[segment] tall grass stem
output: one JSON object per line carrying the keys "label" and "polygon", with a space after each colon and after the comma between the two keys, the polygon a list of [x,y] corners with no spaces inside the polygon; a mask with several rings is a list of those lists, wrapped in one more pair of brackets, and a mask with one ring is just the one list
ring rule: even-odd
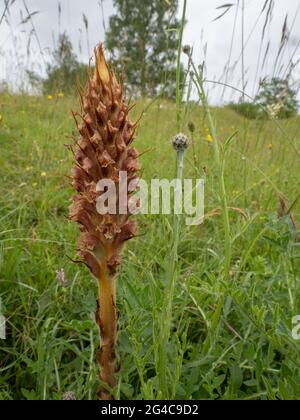
{"label": "tall grass stem", "polygon": [[231,261],[231,249],[230,224],[226,188],[224,175],[225,167],[225,158],[222,147],[218,140],[216,127],[212,117],[207,98],[204,86],[203,71],[203,66],[201,69],[200,74],[192,59],[192,67],[194,72],[195,82],[203,107],[207,118],[208,124],[213,141],[213,146],[216,166],[218,171],[219,187],[220,202],[222,210],[225,238],[225,251],[224,274],[224,278],[228,279]]}
{"label": "tall grass stem", "polygon": [[[159,372],[159,382],[162,399],[169,399],[169,394],[167,376],[167,363],[168,345],[170,337],[170,333],[172,322],[172,310],[174,294],[177,276],[178,256],[178,248],[180,228],[180,216],[174,213],[173,236],[173,242],[170,265],[167,275],[167,280],[165,288],[165,305],[163,308],[161,316],[161,338],[160,349]],[[177,178],[180,182],[180,189],[183,175],[184,150],[177,153]]]}
{"label": "tall grass stem", "polygon": [[181,22],[179,30],[178,52],[177,57],[176,83],[176,125],[177,133],[179,133],[181,128],[181,106],[182,96],[180,91],[181,85],[181,61],[182,45],[184,28],[186,15],[187,1],[188,0],[184,0],[184,2]]}

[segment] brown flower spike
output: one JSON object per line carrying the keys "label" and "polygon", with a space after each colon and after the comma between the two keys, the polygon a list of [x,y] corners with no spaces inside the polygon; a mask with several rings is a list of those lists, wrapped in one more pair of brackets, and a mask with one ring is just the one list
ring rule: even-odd
{"label": "brown flower spike", "polygon": [[[82,262],[86,264],[97,279],[99,284],[99,295],[96,314],[96,321],[99,327],[101,344],[98,359],[100,367],[100,379],[107,387],[101,387],[98,392],[99,399],[114,399],[108,389],[115,389],[116,383],[115,373],[117,369],[116,356],[115,352],[118,324],[118,315],[116,305],[116,290],[115,277],[116,269],[120,262],[120,252],[125,242],[136,235],[137,229],[135,222],[129,219],[130,214],[119,214],[118,209],[118,201],[116,214],[99,215],[95,203],[102,193],[97,191],[96,185],[100,180],[109,179],[113,181],[118,195],[119,191],[119,173],[124,170],[127,174],[127,187],[131,180],[138,180],[137,173],[139,168],[137,151],[131,147],[137,125],[132,123],[128,118],[129,108],[125,103],[123,83],[118,80],[114,72],[108,66],[103,53],[103,47],[101,44],[95,52],[95,65],[93,77],[89,65],[88,74],[88,81],[85,94],[80,93],[82,107],[80,124],[76,121],[80,136],[76,144],[75,158],[76,163],[72,171],[72,183],[78,194],[74,196],[70,211],[70,218],[80,224],[80,237],[78,247],[78,254]],[[131,194],[126,191],[127,209]]]}

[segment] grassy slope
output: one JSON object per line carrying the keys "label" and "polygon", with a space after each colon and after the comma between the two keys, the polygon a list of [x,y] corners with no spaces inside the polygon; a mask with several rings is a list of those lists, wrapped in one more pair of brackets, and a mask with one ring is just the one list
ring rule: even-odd
{"label": "grassy slope", "polygon": [[[214,317],[216,306],[220,299],[219,275],[222,271],[224,247],[221,217],[210,218],[200,227],[182,227],[179,250],[181,267],[174,306],[174,331],[169,350],[170,372],[178,372],[176,381],[172,376],[173,397],[215,399],[300,398],[300,359],[298,343],[291,338],[291,318],[300,313],[299,284],[299,248],[294,245],[288,218],[278,222],[276,211],[278,207],[277,191],[283,191],[292,202],[299,191],[299,160],[289,142],[295,141],[299,150],[299,118],[280,123],[288,133],[288,141],[273,122],[247,122],[228,109],[216,109],[215,113],[220,139],[224,140],[236,130],[240,130],[231,147],[227,160],[226,180],[229,206],[245,211],[247,219],[236,212],[231,213],[233,249],[232,280],[227,286],[226,304],[219,320]],[[76,102],[66,98],[52,101],[42,98],[0,96],[0,113],[3,117],[0,127],[0,291],[2,299],[2,311],[8,319],[8,336],[6,341],[0,341],[0,398],[60,399],[63,392],[73,390],[79,399],[95,398],[97,368],[95,354],[98,344],[98,334],[94,321],[96,285],[85,267],[74,264],[67,257],[75,258],[77,228],[65,219],[73,190],[68,187],[71,158],[65,147],[74,126],[70,113],[71,108],[76,109]],[[157,351],[157,318],[163,302],[162,292],[169,245],[171,217],[145,216],[140,218],[141,236],[132,242],[125,253],[119,277],[119,305],[121,313],[121,331],[119,339],[119,353],[121,364],[119,396],[123,398],[154,398],[157,392],[155,355]],[[174,135],[175,105],[157,102],[147,112],[142,122],[136,146],[140,151],[152,149],[142,157],[144,179],[174,177],[175,156],[170,146],[170,138]],[[185,124],[192,119],[196,125],[195,140],[198,163],[195,169],[191,148],[185,168],[185,177],[204,177],[203,166],[206,173],[206,212],[213,210],[217,205],[212,147],[209,143],[201,109],[189,109]],[[55,272],[61,268],[65,270],[68,285],[65,289],[58,284]],[[136,117],[146,104],[140,102],[135,111]],[[299,204],[293,210],[299,221]]]}

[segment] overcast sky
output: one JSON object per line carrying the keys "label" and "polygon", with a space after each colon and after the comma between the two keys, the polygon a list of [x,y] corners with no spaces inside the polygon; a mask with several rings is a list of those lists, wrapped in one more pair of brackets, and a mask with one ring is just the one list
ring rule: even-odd
{"label": "overcast sky", "polygon": [[[107,27],[109,18],[114,12],[113,0],[103,0],[104,20],[100,6],[100,0],[61,0],[61,22],[59,26],[58,17],[58,0],[25,0],[30,12],[40,11],[32,17],[39,40],[40,46],[33,35],[30,46],[31,58],[27,62],[26,47],[29,35],[32,28],[30,21],[20,25],[21,20],[27,16],[23,0],[16,0],[11,9],[6,22],[4,19],[0,27],[0,80],[6,79],[13,80],[16,85],[20,75],[15,62],[38,71],[43,72],[48,49],[52,49],[58,33],[66,30],[72,40],[78,57],[86,62],[91,53],[88,49],[86,36],[83,21],[83,12],[89,20],[89,44],[91,50],[99,41],[104,40],[104,30],[103,19]],[[194,49],[194,58],[199,63],[204,59],[203,51],[204,46],[207,42],[207,79],[215,78],[225,80],[224,67],[229,57],[234,22],[237,8],[233,7],[223,18],[215,22],[212,21],[221,13],[216,8],[225,3],[234,3],[234,1],[216,0],[188,0],[187,15],[187,23],[184,36],[184,43],[192,45]],[[280,63],[286,66],[292,56],[295,63],[300,57],[300,0],[274,0],[273,21],[267,29],[263,53],[269,40],[271,41],[269,57],[263,69],[259,69],[259,76],[273,75],[274,65],[281,37],[282,28],[286,14],[288,14],[288,25],[290,32],[290,40]],[[249,95],[253,94],[264,16],[257,21],[265,0],[245,0],[246,7],[245,20],[245,41],[249,40],[245,48],[245,67],[247,71],[246,78],[248,82],[246,90]],[[238,62],[233,75],[229,75],[228,82],[241,89],[242,60],[240,59],[241,49],[241,10],[239,10],[233,43],[231,63]],[[210,92],[215,103],[220,101],[220,89]],[[4,9],[4,0],[0,0],[0,18]],[[294,81],[298,80],[300,74],[296,69],[293,74]],[[225,100],[230,100],[228,91]],[[180,9],[184,0],[180,0]],[[299,41],[299,50],[295,50]],[[40,55],[42,50],[44,58]]]}

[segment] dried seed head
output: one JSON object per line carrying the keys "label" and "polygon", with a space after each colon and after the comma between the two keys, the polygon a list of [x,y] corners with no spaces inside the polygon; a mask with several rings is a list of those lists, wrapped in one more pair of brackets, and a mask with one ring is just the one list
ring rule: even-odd
{"label": "dried seed head", "polygon": [[185,134],[181,133],[179,133],[173,138],[172,143],[173,147],[176,151],[177,152],[183,152],[187,149],[189,145],[189,141],[187,136]]}
{"label": "dried seed head", "polygon": [[67,391],[69,392],[65,392],[62,396],[62,400],[76,400],[76,396],[74,392],[72,391]]}
{"label": "dried seed head", "polygon": [[56,271],[56,277],[58,281],[58,282],[62,287],[66,287],[67,282],[66,282],[64,269],[61,269]]}
{"label": "dried seed head", "polygon": [[[100,214],[97,210],[97,201],[104,191],[98,191],[97,186],[99,181],[108,179],[114,182],[117,197],[119,197],[119,180],[121,171],[127,173],[127,188],[131,181],[135,181],[138,177],[139,164],[137,159],[138,153],[131,145],[134,138],[137,125],[132,123],[128,117],[129,110],[125,102],[123,87],[112,70],[108,66],[104,56],[102,44],[95,52],[95,65],[93,78],[89,68],[86,93],[81,95],[82,111],[80,115],[81,122],[76,121],[80,137],[76,143],[75,158],[75,163],[72,173],[73,186],[79,193],[73,197],[73,202],[70,208],[70,219],[77,222],[80,226],[80,237],[78,247],[78,253],[81,261],[85,263],[98,279],[102,271],[107,270],[110,275],[114,275],[120,260],[119,254],[125,242],[136,235],[137,229],[136,223],[128,219],[130,214],[116,214]],[[136,191],[132,191],[125,195],[127,208],[131,196]]]}

